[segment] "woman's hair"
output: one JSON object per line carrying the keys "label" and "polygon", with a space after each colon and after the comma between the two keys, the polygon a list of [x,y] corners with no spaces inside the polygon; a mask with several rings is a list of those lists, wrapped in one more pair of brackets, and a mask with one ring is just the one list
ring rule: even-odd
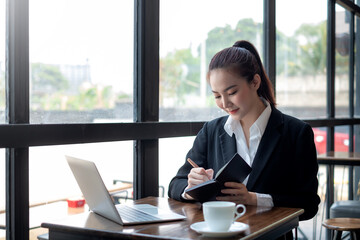
{"label": "woman's hair", "polygon": [[207,77],[208,82],[212,70],[221,69],[227,69],[233,72],[246,79],[250,83],[253,79],[255,74],[259,74],[261,81],[260,87],[257,91],[258,95],[262,97],[268,101],[272,106],[276,105],[274,96],[273,87],[266,73],[262,63],[259,55],[255,47],[250,42],[243,40],[236,42],[232,47],[226,48],[215,54],[210,63],[208,72]]}

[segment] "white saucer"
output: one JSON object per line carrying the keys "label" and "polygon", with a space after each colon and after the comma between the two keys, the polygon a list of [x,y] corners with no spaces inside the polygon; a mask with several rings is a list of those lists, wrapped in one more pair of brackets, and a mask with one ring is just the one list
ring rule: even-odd
{"label": "white saucer", "polygon": [[249,226],[246,224],[239,222],[234,222],[231,226],[229,230],[225,232],[219,232],[210,230],[207,225],[203,220],[202,222],[198,222],[191,225],[190,228],[198,233],[202,234],[203,236],[210,237],[228,237],[233,236],[242,232],[248,229]]}

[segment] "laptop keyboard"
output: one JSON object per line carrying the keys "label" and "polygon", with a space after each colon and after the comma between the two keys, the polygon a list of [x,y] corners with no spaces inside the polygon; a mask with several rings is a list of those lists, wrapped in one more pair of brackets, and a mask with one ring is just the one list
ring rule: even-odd
{"label": "laptop keyboard", "polygon": [[120,206],[122,207],[117,207],[117,209],[122,219],[127,222],[141,222],[150,221],[159,220],[160,218],[154,216],[138,210],[134,208],[124,205]]}

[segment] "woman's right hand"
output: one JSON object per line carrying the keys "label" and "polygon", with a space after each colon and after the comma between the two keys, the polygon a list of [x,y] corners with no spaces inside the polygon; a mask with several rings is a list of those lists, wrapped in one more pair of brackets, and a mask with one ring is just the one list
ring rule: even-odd
{"label": "woman's right hand", "polygon": [[[195,186],[209,180],[213,178],[214,171],[212,170],[214,169],[209,169],[205,170],[204,168],[200,167],[198,168],[192,168],[189,174],[188,175],[188,186],[185,188],[187,189]],[[185,195],[187,199],[192,199],[192,197],[190,195],[186,194]]]}

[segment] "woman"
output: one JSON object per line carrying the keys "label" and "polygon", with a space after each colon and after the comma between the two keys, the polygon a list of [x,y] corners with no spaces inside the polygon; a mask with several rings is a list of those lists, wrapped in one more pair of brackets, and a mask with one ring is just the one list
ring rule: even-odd
{"label": "woman", "polygon": [[236,152],[252,167],[252,171],[243,183],[233,182],[224,183],[226,188],[222,190],[223,196],[218,196],[216,200],[223,200],[252,205],[291,207],[304,208],[304,213],[300,216],[300,220],[305,220],[314,217],[317,212],[320,200],[317,194],[318,183],[317,178],[318,167],[312,127],[302,121],[282,113],[276,109],[272,85],[266,74],[258,53],[254,46],[246,41],[238,41],[231,47],[218,52],[211,60],[207,77],[218,107],[227,112],[230,116],[221,117],[206,123],[199,132],[192,147],[186,157],[192,159],[200,168],[194,168],[186,161],[169,184],[169,197],[182,201],[192,200],[191,196],[184,193],[185,189],[190,188],[212,178],[217,172]]}

